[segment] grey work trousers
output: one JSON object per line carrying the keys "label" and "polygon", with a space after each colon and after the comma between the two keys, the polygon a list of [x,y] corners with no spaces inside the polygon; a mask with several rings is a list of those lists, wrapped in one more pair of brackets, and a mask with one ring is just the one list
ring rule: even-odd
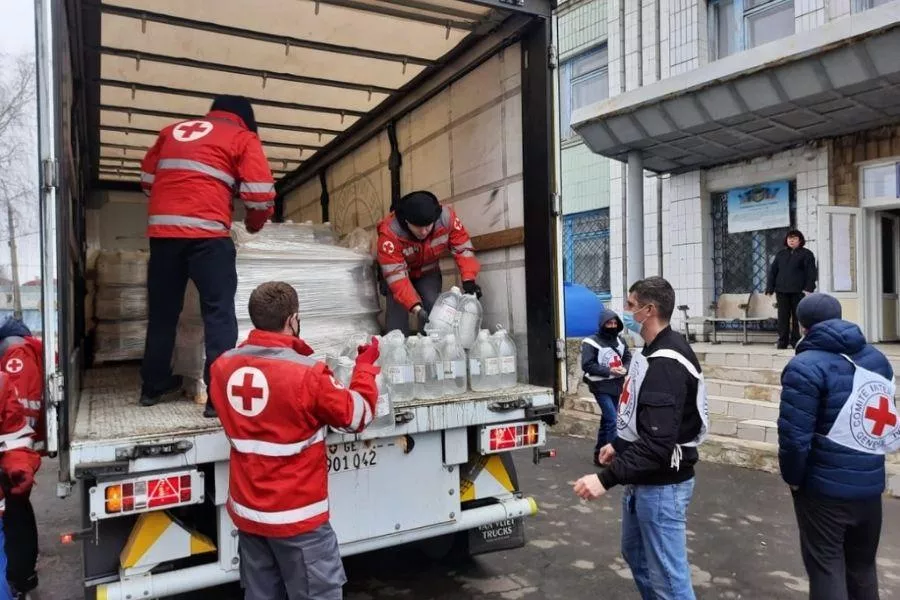
{"label": "grey work trousers", "polygon": [[313,531],[289,538],[274,538],[258,536],[241,532],[239,539],[241,585],[245,593],[244,600],[342,600],[342,589],[347,580],[340,555],[337,538],[330,524],[326,523]]}
{"label": "grey work trousers", "polygon": [[[429,314],[442,290],[442,274],[438,268],[433,271],[425,274],[418,279],[410,281],[420,296],[424,310]],[[386,328],[388,332],[398,329],[408,336],[410,332],[409,322],[410,318],[407,309],[397,302],[389,290],[386,301]]]}

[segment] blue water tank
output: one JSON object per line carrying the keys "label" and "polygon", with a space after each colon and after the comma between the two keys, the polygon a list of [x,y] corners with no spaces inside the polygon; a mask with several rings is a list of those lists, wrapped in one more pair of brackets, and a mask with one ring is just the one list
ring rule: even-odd
{"label": "blue water tank", "polygon": [[566,337],[584,337],[596,333],[601,312],[604,308],[603,304],[599,297],[590,289],[581,285],[572,283],[564,283],[565,327]]}

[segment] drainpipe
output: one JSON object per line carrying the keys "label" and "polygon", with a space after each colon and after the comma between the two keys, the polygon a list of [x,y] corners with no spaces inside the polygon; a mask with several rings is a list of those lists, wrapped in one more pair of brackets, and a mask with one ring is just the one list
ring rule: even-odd
{"label": "drainpipe", "polygon": [[627,244],[626,249],[627,259],[626,282],[629,287],[635,282],[644,278],[644,246],[643,157],[639,151],[632,151],[628,153],[627,172],[626,219]]}

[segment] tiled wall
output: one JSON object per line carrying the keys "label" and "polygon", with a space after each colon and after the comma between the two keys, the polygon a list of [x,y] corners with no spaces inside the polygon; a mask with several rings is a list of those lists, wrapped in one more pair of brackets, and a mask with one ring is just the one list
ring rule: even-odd
{"label": "tiled wall", "polygon": [[572,146],[564,147],[561,152],[561,186],[563,214],[569,214],[609,207],[609,189],[610,181],[609,176],[610,160],[594,153],[581,142]]}
{"label": "tiled wall", "polygon": [[826,0],[794,0],[795,16],[795,30],[797,33],[814,29],[825,24],[828,16],[826,4]]}
{"label": "tiled wall", "polygon": [[558,22],[558,49],[560,60],[565,60],[570,57],[576,55],[605,40],[607,36],[607,0],[586,0],[570,1],[560,7]]}

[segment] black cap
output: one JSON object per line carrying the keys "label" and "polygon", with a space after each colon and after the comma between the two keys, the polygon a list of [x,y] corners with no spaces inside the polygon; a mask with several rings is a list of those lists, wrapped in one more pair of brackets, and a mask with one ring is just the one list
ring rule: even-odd
{"label": "black cap", "polygon": [[215,98],[210,111],[219,111],[228,112],[241,118],[249,130],[253,132],[257,132],[257,126],[253,109],[249,100],[243,96],[225,95],[220,95]]}
{"label": "black cap", "polygon": [[799,322],[804,328],[809,329],[819,323],[829,320],[842,318],[842,309],[839,301],[830,295],[822,293],[813,293],[802,299],[798,305],[797,310],[797,317]]}
{"label": "black cap", "polygon": [[442,208],[437,198],[433,193],[426,191],[415,191],[404,196],[398,201],[395,213],[402,223],[406,222],[413,225],[422,227],[430,225],[437,221],[440,217],[442,212]]}

